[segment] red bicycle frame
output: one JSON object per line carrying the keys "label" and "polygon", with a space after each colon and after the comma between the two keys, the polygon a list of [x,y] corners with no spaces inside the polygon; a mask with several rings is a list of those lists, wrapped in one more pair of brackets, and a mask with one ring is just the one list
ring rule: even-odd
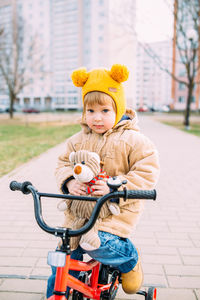
{"label": "red bicycle frame", "polygon": [[[100,263],[92,259],[88,262],[84,262],[76,260],[70,258],[70,255],[66,255],[66,262],[64,267],[57,267],[56,277],[54,289],[57,293],[61,292],[63,294],[66,292],[66,288],[69,287],[83,294],[83,296],[94,299],[99,300],[102,292],[110,289],[112,283],[102,285],[98,283],[99,271],[100,267]],[[69,270],[82,271],[92,271],[90,278],[89,283],[85,283],[74,277],[69,274]],[[66,299],[65,295],[58,295],[56,294],[47,299],[52,300],[62,300]],[[114,284],[114,289],[117,289],[119,282],[117,278]]]}

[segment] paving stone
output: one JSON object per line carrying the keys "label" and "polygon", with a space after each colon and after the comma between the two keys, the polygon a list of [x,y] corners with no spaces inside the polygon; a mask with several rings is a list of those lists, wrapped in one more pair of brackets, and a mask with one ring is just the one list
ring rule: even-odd
{"label": "paving stone", "polygon": [[22,252],[21,256],[26,257],[41,257],[39,258],[43,257],[46,258],[48,253],[48,249],[46,247],[45,249],[39,248],[27,248]]}
{"label": "paving stone", "polygon": [[178,253],[176,248],[172,247],[162,247],[157,245],[156,247],[148,246],[143,246],[141,250],[141,253],[144,254],[150,254],[165,255],[165,254],[168,255],[173,255],[173,254],[177,255]]}
{"label": "paving stone", "polygon": [[143,245],[156,246],[157,244],[157,240],[154,238],[148,238],[150,239],[146,238],[134,238],[133,241],[134,244],[138,246],[142,246],[143,248]]}
{"label": "paving stone", "polygon": [[198,256],[200,256],[200,248],[189,247],[187,248],[179,248],[180,254],[183,255]]}
{"label": "paving stone", "polygon": [[30,276],[39,276],[37,277],[41,276],[46,277],[44,276],[49,277],[51,274],[51,270],[50,266],[46,265],[48,266],[41,268],[34,268],[31,273]]}
{"label": "paving stone", "polygon": [[24,293],[12,292],[14,293],[10,292],[1,292],[0,295],[0,299],[3,300],[23,300],[21,299],[26,300],[42,300],[44,299],[44,295],[42,294]]}
{"label": "paving stone", "polygon": [[47,257],[43,258],[39,258],[37,262],[36,267],[41,267],[39,268],[44,267],[48,267],[47,262]]}
{"label": "paving stone", "polygon": [[200,265],[200,256],[182,256],[183,263],[186,265]]}
{"label": "paving stone", "polygon": [[194,245],[191,240],[187,239],[181,240],[183,239],[170,239],[172,240],[166,239],[158,239],[158,244],[161,246],[165,246],[174,247],[172,248],[177,247],[193,247]]}
{"label": "paving stone", "polygon": [[197,233],[199,232],[199,228],[198,227],[194,227],[184,226],[185,227],[179,226],[169,226],[169,228],[171,232],[175,232],[180,233],[178,232],[182,233],[181,232],[193,233]]}
{"label": "paving stone", "polygon": [[142,256],[142,260],[146,263],[161,264],[180,264],[182,263],[180,257],[177,255],[157,255],[145,254]]}
{"label": "paving stone", "polygon": [[0,257],[11,256],[11,257],[16,256],[20,256],[23,252],[24,248],[0,248]]}
{"label": "paving stone", "polygon": [[169,288],[165,289],[167,288],[158,288],[157,291],[157,299],[160,300],[175,300],[179,299],[184,300],[197,300],[193,291],[194,290],[190,290],[183,288],[185,289],[175,289]]}
{"label": "paving stone", "polygon": [[164,270],[162,265],[154,264],[148,264],[142,263],[142,267],[145,274],[145,275],[148,274],[164,275]]}
{"label": "paving stone", "polygon": [[22,276],[26,277],[29,276],[30,273],[32,269],[31,267],[12,267],[9,266],[5,267],[0,267],[0,276],[2,277],[6,277],[6,275],[9,276],[13,275],[14,276],[20,276],[18,277]]}
{"label": "paving stone", "polygon": [[157,239],[158,237],[158,240],[179,240],[179,239],[183,240],[187,240],[189,236],[188,233],[182,232],[183,233],[178,233],[170,232],[166,233],[156,232],[155,235]]}
{"label": "paving stone", "polygon": [[169,276],[167,277],[169,284],[169,286],[173,288],[189,288],[191,289],[200,288],[200,283],[199,276]]}
{"label": "paving stone", "polygon": [[200,276],[200,267],[198,266],[193,265],[193,266],[174,265],[165,265],[164,268],[166,272],[167,275],[172,275],[189,276]]}
{"label": "paving stone", "polygon": [[199,247],[200,249],[200,239],[198,240],[193,240],[193,245],[194,243],[195,247]]}
{"label": "paving stone", "polygon": [[30,248],[43,248],[43,249],[45,248],[51,250],[51,249],[55,249],[57,245],[56,241],[31,241],[29,245]]}
{"label": "paving stone", "polygon": [[16,240],[7,240],[3,239],[5,240],[0,239],[0,248],[9,248],[7,247],[14,248],[23,248],[28,246],[28,241],[19,241],[16,237]]}
{"label": "paving stone", "polygon": [[21,226],[9,226],[5,224],[6,225],[1,225],[0,228],[0,232],[5,233],[6,233],[6,237],[9,236],[7,233],[11,233],[15,232],[16,233],[20,233],[23,227]]}
{"label": "paving stone", "polygon": [[168,284],[164,275],[147,274],[145,274],[144,281],[144,286],[150,286],[159,287],[163,287],[167,288],[168,286]]}
{"label": "paving stone", "polygon": [[11,266],[18,267],[16,266],[26,267],[31,266],[31,267],[35,265],[37,260],[37,258],[32,258],[28,257],[30,258],[24,257],[25,258],[19,257],[0,257],[0,265],[3,266]]}
{"label": "paving stone", "polygon": [[22,279],[5,279],[1,285],[0,287],[0,291],[20,292],[35,293],[44,293],[46,289],[46,281],[42,280],[38,280]]}

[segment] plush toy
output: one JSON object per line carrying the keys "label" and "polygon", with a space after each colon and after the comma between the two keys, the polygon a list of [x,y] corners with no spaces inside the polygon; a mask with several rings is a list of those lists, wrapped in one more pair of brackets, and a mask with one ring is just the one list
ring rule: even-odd
{"label": "plush toy", "polygon": [[[94,191],[92,187],[96,180],[103,180],[104,178],[108,179],[109,178],[105,173],[101,171],[100,164],[100,158],[98,154],[94,152],[90,152],[86,150],[78,150],[80,151],[70,153],[69,160],[73,169],[73,175],[75,179],[86,184],[86,191],[88,195]],[[118,205],[115,200],[108,201],[103,206],[100,212],[99,217],[94,227],[88,232],[80,237],[73,237],[71,240],[71,245],[72,249],[76,249],[79,243],[84,250],[92,250],[97,249],[100,245],[100,240],[98,236],[97,225],[102,219],[112,214],[117,215],[120,213],[120,209]],[[75,220],[72,225],[72,229],[77,229],[83,226],[87,221],[90,217],[94,207],[96,203],[94,201],[70,200],[62,200],[58,205],[58,209],[62,211],[68,209],[75,218]]]}

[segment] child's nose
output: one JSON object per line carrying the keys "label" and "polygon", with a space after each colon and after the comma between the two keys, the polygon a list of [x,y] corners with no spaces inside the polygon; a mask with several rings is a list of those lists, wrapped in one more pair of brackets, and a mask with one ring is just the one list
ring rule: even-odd
{"label": "child's nose", "polygon": [[95,120],[101,120],[101,113],[96,113],[95,116]]}

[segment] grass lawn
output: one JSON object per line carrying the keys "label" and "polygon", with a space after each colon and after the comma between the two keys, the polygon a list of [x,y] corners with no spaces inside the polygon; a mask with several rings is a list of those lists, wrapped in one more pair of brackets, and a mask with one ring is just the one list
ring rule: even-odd
{"label": "grass lawn", "polygon": [[195,121],[197,122],[192,122],[190,125],[190,130],[186,130],[183,125],[182,122],[178,121],[164,121],[163,123],[167,125],[173,126],[181,130],[190,134],[196,135],[196,136],[200,137],[200,119],[199,122]]}
{"label": "grass lawn", "polygon": [[16,121],[11,122],[1,121],[0,124],[0,177],[8,173],[17,167],[50,148],[62,142],[67,138],[80,130],[80,125],[76,124],[70,125],[60,125],[52,123],[47,124],[43,123],[31,123],[27,126],[26,124],[22,124]]}

